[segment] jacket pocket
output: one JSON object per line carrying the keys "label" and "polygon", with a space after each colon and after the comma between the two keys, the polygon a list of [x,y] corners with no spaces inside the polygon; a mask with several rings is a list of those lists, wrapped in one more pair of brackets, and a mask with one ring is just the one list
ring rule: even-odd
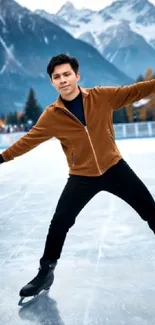
{"label": "jacket pocket", "polygon": [[108,128],[108,132],[109,136],[113,143],[115,143],[115,140],[109,129]]}

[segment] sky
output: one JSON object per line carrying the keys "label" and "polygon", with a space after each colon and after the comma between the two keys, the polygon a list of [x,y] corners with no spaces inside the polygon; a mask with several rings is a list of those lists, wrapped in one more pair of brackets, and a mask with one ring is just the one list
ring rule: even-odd
{"label": "sky", "polygon": [[[21,5],[31,10],[42,9],[50,13],[55,13],[60,9],[63,4],[67,2],[66,0],[14,0],[17,2]],[[91,0],[93,1],[88,0],[82,1],[84,0],[72,0],[73,5],[78,9],[85,7],[93,10],[98,10],[102,9],[107,6],[111,4],[113,2],[118,0]],[[149,2],[153,3],[155,6],[155,0],[149,0]]]}

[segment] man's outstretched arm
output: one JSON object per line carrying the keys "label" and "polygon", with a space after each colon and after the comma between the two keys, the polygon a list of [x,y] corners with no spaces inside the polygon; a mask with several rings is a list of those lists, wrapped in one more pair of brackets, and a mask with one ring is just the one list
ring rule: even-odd
{"label": "man's outstretched arm", "polygon": [[14,158],[22,155],[33,149],[41,143],[50,139],[53,137],[53,129],[52,124],[51,115],[47,108],[41,115],[36,124],[32,127],[30,131],[22,137],[11,146],[1,153],[0,158],[0,164],[4,162],[7,162],[14,159]]}
{"label": "man's outstretched arm", "polygon": [[135,102],[150,95],[150,94],[154,92],[155,94],[155,79],[152,80],[139,82],[138,82],[128,86],[116,87],[98,87],[99,93],[101,95],[101,99],[106,97],[110,104],[113,110],[115,110],[127,105]]}

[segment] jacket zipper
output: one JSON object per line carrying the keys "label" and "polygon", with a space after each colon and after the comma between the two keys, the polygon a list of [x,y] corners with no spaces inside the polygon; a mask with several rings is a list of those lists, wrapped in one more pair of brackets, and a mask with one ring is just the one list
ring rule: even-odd
{"label": "jacket zipper", "polygon": [[[65,110],[67,109],[62,109],[69,115],[72,115],[74,119],[76,119],[82,126],[85,130],[88,136],[89,141],[93,152],[94,157],[98,170],[100,174],[101,176],[102,174],[102,173],[99,166],[96,154],[93,146],[89,132],[86,125],[85,127],[76,116],[69,111],[69,112]],[[72,152],[72,162],[73,160],[73,150]],[[86,120],[86,117],[85,118]]]}
{"label": "jacket zipper", "polygon": [[84,127],[87,133],[89,140],[89,141],[91,145],[94,156],[96,163],[98,169],[100,174],[102,174],[102,173],[99,166],[96,154],[91,140],[87,126]]}

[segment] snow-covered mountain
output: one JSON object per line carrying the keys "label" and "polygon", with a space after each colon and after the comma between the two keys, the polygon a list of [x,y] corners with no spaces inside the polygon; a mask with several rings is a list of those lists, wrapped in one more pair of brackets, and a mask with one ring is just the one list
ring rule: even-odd
{"label": "snow-covered mountain", "polygon": [[13,0],[0,0],[0,113],[13,110],[22,110],[30,87],[33,87],[37,95],[38,100],[43,107],[50,104],[56,98],[57,94],[50,82],[46,72],[46,68],[50,58],[53,56],[63,52],[77,57],[80,64],[81,80],[80,85],[90,87],[96,85],[129,84],[133,80],[121,72],[113,65],[103,58],[99,52],[90,45],[80,40],[74,38],[63,29],[58,26],[35,14],[27,9],[22,7]]}
{"label": "snow-covered mountain", "polygon": [[131,30],[139,34],[144,37],[146,41],[147,41],[151,44],[155,39],[155,6],[147,0],[132,0],[128,1],[121,0],[114,2],[112,5],[107,7],[99,12],[99,13],[104,14],[105,13],[109,15],[115,20],[119,21],[124,19],[129,23]]}
{"label": "snow-covered mountain", "polygon": [[[132,0],[128,1],[124,0],[118,0],[102,10],[98,11],[94,11],[86,9],[76,9],[71,2],[66,2],[54,17],[55,21],[54,22],[63,28],[75,37],[81,39],[95,47],[101,54],[118,68],[135,79],[140,74],[144,74],[145,70],[150,66],[155,70],[155,6],[147,0]],[[43,17],[53,22],[53,17],[49,14],[39,12]],[[65,19],[66,24],[63,23]]]}
{"label": "snow-covered mountain", "polygon": [[[131,30],[129,25],[127,21],[122,21],[118,24],[114,25],[107,28],[106,33],[100,34],[99,39],[101,44],[100,49],[105,58],[112,62],[115,66],[119,68],[130,76],[136,78],[140,74],[144,74],[145,70],[149,67],[153,67],[155,71],[155,50],[145,40],[142,36],[136,33]],[[111,39],[111,34],[113,36]]]}
{"label": "snow-covered mountain", "polygon": [[90,21],[91,17],[92,14],[96,12],[86,8],[80,9],[77,10],[72,3],[72,2],[67,1],[61,8],[57,13],[57,17],[58,16],[64,19],[74,25],[75,16],[76,18],[76,23],[78,20],[81,24],[81,22],[88,23]]}

